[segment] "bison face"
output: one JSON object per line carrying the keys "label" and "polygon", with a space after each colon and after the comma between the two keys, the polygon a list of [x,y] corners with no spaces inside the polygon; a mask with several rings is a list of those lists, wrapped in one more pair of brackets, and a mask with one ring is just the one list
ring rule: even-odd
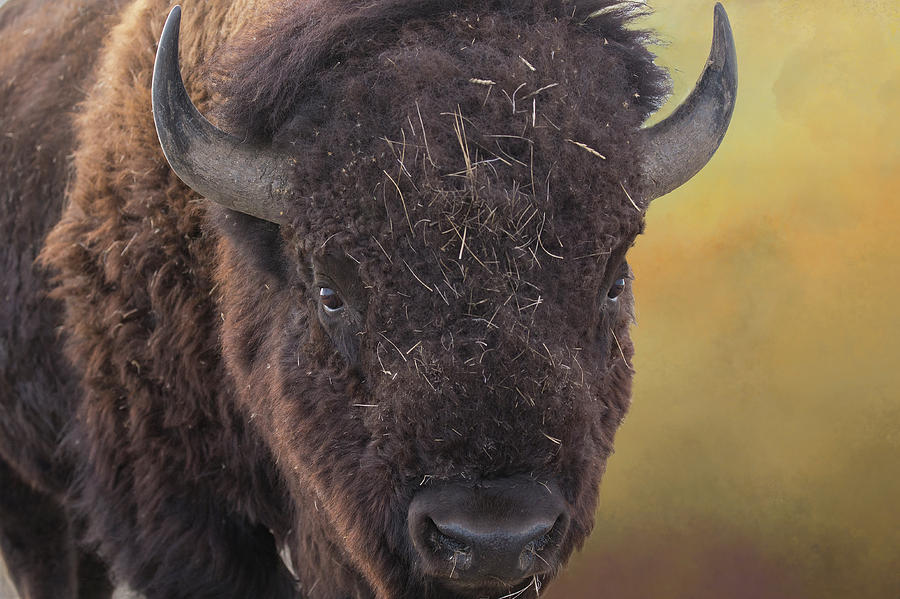
{"label": "bison face", "polygon": [[[583,541],[591,528],[600,476],[629,399],[632,349],[628,334],[632,302],[629,270],[623,256],[643,223],[635,208],[582,221],[588,202],[573,198],[571,209],[550,214],[546,203],[524,194],[513,199],[506,192],[513,187],[490,169],[475,175],[480,195],[473,200],[470,181],[417,195],[412,187],[403,190],[408,222],[397,190],[389,186],[371,211],[390,211],[385,219],[366,212],[324,225],[330,201],[313,202],[281,232],[281,265],[275,271],[260,267],[255,249],[275,244],[249,244],[236,233],[223,238],[222,301],[224,344],[243,408],[273,450],[299,513],[298,532],[313,518],[323,525],[313,539],[292,539],[292,545],[349,554],[354,566],[382,596],[501,596],[530,585],[533,594]],[[222,225],[246,231],[245,217],[226,212]]]}
{"label": "bison face", "polygon": [[[662,76],[615,10],[539,15],[521,12],[445,14],[439,19],[413,18],[382,35],[366,20],[369,41],[340,54],[340,66],[318,71],[314,90],[294,92],[288,107],[275,107],[256,87],[231,84],[221,119],[239,128],[281,115],[266,144],[242,141],[211,126],[189,102],[177,69],[178,10],[173,11],[160,44],[154,81],[154,112],[165,156],[186,184],[225,207],[215,210],[221,235],[218,277],[224,353],[240,408],[274,455],[296,520],[291,531],[274,531],[291,550],[301,583],[308,593],[318,580],[342,581],[322,596],[434,597],[535,596],[590,532],[600,478],[630,397],[632,297],[625,254],[639,233],[648,201],[687,180],[714,153],[730,118],[735,90],[734,52],[724,12],[719,6],[713,53],[696,91],[670,119],[646,131],[639,126],[660,100]],[[257,37],[293,39],[295,28]]]}

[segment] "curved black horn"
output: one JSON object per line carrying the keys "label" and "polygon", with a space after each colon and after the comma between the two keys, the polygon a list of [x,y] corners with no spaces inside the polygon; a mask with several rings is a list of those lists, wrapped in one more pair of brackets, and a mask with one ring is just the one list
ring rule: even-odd
{"label": "curved black horn", "polygon": [[735,46],[729,21],[724,7],[718,3],[715,8],[714,33],[711,52],[703,73],[691,94],[669,117],[650,128],[641,131],[640,148],[644,157],[643,172],[649,179],[650,192],[646,202],[666,194],[688,181],[711,159],[725,135],[734,109],[737,90],[737,62]]}
{"label": "curved black horn", "polygon": [[181,9],[176,5],[170,13],[164,26],[155,60],[152,83],[152,107],[157,134],[167,161],[173,170],[184,183],[208,199],[235,210],[269,221],[280,223],[284,221],[284,203],[289,191],[288,176],[291,160],[266,148],[254,147],[218,129],[203,117],[191,101],[184,86],[179,67],[178,49]]}

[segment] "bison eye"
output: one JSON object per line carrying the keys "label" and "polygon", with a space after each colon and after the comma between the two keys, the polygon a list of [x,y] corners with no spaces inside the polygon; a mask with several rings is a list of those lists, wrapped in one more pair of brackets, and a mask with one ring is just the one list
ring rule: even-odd
{"label": "bison eye", "polygon": [[611,300],[615,301],[618,297],[624,290],[625,286],[625,278],[621,278],[615,281],[608,292],[607,297]]}
{"label": "bison eye", "polygon": [[321,287],[319,293],[319,299],[325,311],[329,313],[334,313],[344,309],[344,303],[340,296],[331,288]]}

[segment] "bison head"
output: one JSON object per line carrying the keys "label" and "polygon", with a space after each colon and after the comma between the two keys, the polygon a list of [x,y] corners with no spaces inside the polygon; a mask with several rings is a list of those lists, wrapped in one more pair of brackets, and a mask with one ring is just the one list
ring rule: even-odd
{"label": "bison head", "polygon": [[648,202],[685,182],[709,160],[723,137],[734,105],[737,78],[734,48],[725,11],[717,5],[712,54],[696,89],[672,117],[649,129],[640,127],[666,95],[666,78],[644,47],[645,34],[626,28],[629,8],[608,2],[457,2],[451,11],[439,2],[349,4],[342,16],[329,13],[317,2],[273,16],[246,42],[221,59],[230,66],[213,89],[224,99],[217,117],[235,136],[212,126],[190,102],[178,69],[179,9],[172,10],[161,39],[153,81],[154,114],[163,151],[183,182],[219,206],[212,219],[221,233],[218,272],[224,354],[235,386],[235,400],[274,455],[293,508],[293,530],[274,531],[293,552],[294,566],[307,593],[316,583],[333,587],[323,596],[434,597],[533,596],[590,533],[601,474],[630,399],[632,295],[626,253],[640,232]]}

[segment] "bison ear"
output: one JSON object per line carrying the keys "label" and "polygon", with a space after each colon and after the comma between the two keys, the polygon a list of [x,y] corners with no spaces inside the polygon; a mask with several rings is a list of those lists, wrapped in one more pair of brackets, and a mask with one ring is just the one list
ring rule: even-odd
{"label": "bison ear", "polygon": [[714,34],[711,52],[702,75],[690,95],[669,117],[650,128],[641,130],[638,144],[643,159],[642,170],[650,190],[646,199],[647,203],[670,192],[685,183],[704,167],[714,154],[724,137],[729,125],[735,105],[737,90],[737,60],[734,40],[726,11],[721,4],[717,4],[714,13]]}
{"label": "bison ear", "polygon": [[186,185],[206,198],[233,210],[276,223],[283,223],[285,202],[290,193],[289,176],[294,161],[267,148],[245,143],[213,126],[193,105],[184,86],[179,67],[178,49],[181,9],[176,5],[169,14],[160,39],[155,61],[152,82],[152,107],[156,129],[162,149],[171,168]]}
{"label": "bison ear", "polygon": [[238,251],[242,259],[256,269],[274,277],[281,282],[287,281],[289,269],[284,240],[281,233],[281,229],[277,224],[228,209],[213,207],[210,211],[210,225]]}

